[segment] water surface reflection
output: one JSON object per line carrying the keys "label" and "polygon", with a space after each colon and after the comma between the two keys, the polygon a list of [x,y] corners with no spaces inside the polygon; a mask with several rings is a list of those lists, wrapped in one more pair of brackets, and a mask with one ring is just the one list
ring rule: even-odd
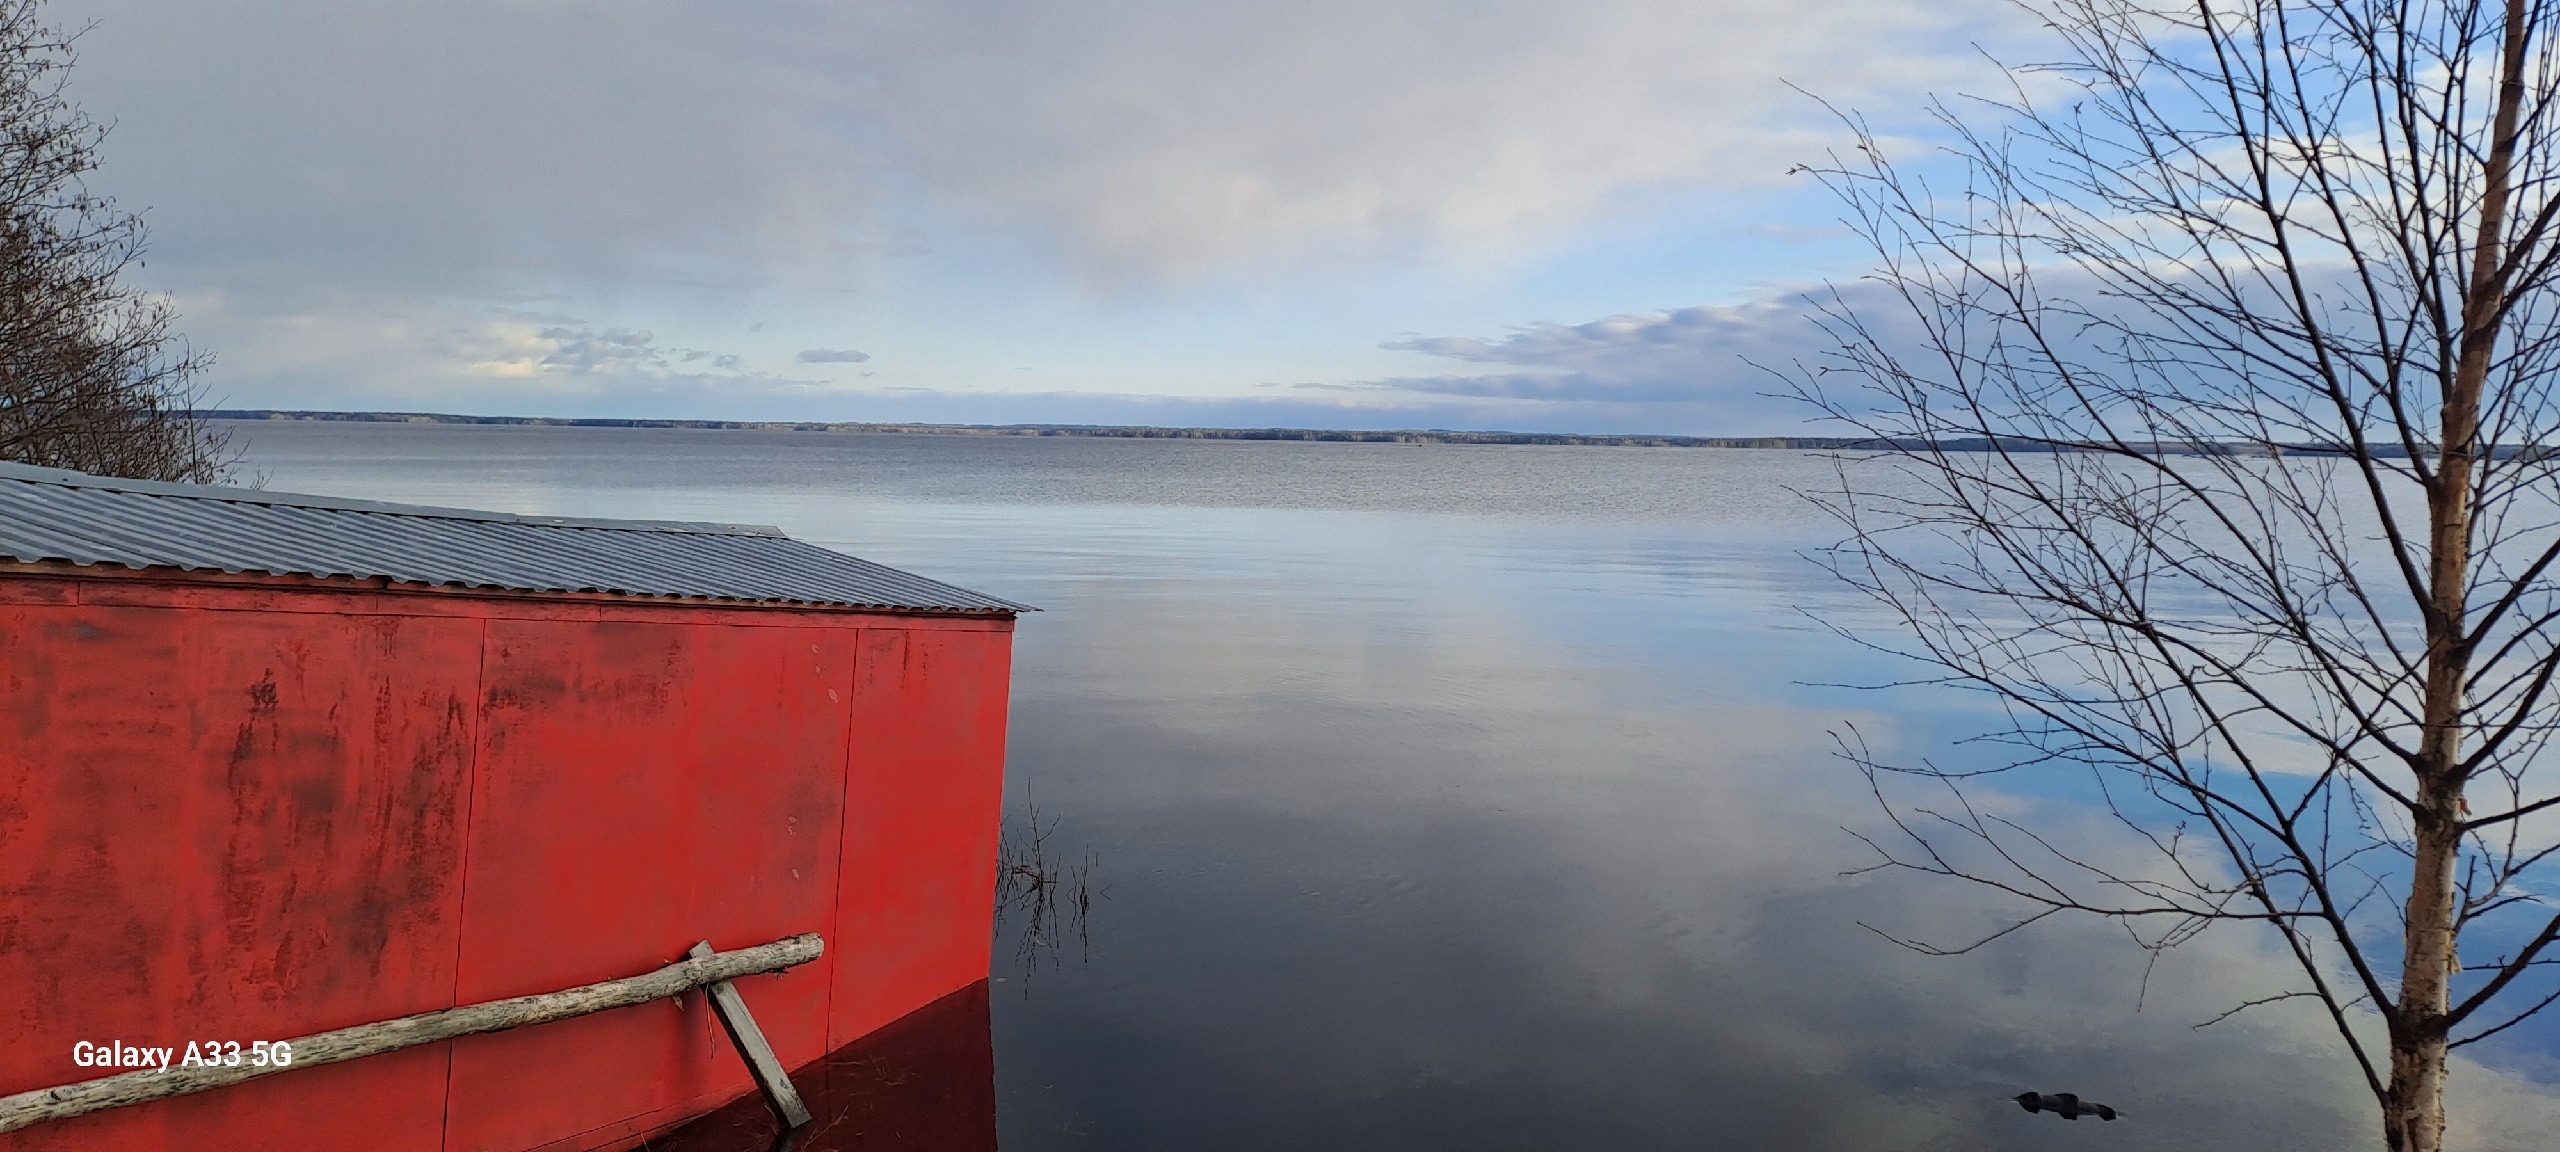
{"label": "water surface reflection", "polygon": [[[2112,928],[2052,923],[1961,960],[1919,958],[1868,933],[1860,921],[1954,937],[1997,918],[1975,893],[1849,876],[1872,803],[1831,755],[1830,732],[1852,722],[1881,748],[1954,754],[1991,719],[1960,693],[1821,688],[1900,674],[1823,630],[1867,611],[1797,557],[1830,534],[1786,489],[1823,482],[1825,464],[1789,453],[1102,441],[257,425],[247,446],[277,487],[558,513],[778,523],[799,536],[1046,608],[1019,631],[1009,782],[1033,787],[1068,855],[1096,855],[1090,957],[1027,973],[1002,966],[989,986],[995,1128],[1007,1149],[2260,1149],[2370,1146],[2370,1105],[2317,1018],[2282,1005],[2200,1031],[2194,1025],[2284,979],[2287,963],[2242,933],[2207,937],[2149,973]],[[2544,1149],[2560,1122],[2548,1053],[2530,1048],[2458,1072],[2470,1148]],[[2122,1122],[2066,1124],[2009,1102],[2022,1090],[2078,1092],[2125,1110]],[[2010,796],[2040,821],[2104,842],[2104,825],[2058,796]]]}

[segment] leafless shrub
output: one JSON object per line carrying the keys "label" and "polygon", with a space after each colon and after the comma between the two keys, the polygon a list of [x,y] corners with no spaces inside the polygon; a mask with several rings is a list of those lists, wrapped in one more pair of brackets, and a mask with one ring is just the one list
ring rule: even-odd
{"label": "leafless shrub", "polygon": [[1090,852],[1071,862],[1052,856],[1047,844],[1056,822],[1043,820],[1036,802],[1026,801],[1021,819],[1004,825],[999,837],[996,912],[999,929],[1009,920],[1019,919],[1022,928],[1016,939],[1016,957],[1027,980],[1044,962],[1052,966],[1071,937],[1082,954],[1090,954],[1089,918],[1094,900],[1101,895],[1091,884],[1091,873],[1099,859]]}
{"label": "leafless shrub", "polygon": [[128,285],[125,274],[140,267],[146,236],[142,219],[85,186],[107,130],[66,99],[62,88],[73,58],[71,38],[45,21],[40,0],[0,0],[0,458],[116,476],[204,482],[221,478],[228,460],[223,438],[196,415],[197,377],[210,361],[170,331],[175,314],[169,300]]}

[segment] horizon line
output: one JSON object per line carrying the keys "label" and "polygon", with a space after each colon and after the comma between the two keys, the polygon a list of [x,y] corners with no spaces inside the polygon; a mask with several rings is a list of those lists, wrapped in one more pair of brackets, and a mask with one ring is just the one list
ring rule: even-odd
{"label": "horizon line", "polygon": [[1725,437],[1648,433],[1577,433],[1425,428],[1373,430],[1284,427],[1230,427],[1042,423],[974,424],[909,421],[734,420],[702,418],[583,417],[516,416],[394,411],[262,409],[204,409],[192,414],[201,419],[240,421],[425,424],[656,429],[792,431],[854,433],[1038,436],[1042,435],[1139,439],[1210,439],[1592,446],[1783,448],[1837,448],[1877,442],[1871,437],[1775,436]]}

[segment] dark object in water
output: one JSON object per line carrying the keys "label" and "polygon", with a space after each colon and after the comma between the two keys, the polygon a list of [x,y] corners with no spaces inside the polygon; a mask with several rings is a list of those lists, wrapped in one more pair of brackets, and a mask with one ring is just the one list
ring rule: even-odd
{"label": "dark object in water", "polygon": [[2083,1101],[2074,1093],[2044,1094],[2025,1092],[2014,1098],[2025,1111],[2032,1113],[2047,1111],[2055,1113],[2067,1120],[2075,1120],[2084,1115],[2094,1115],[2104,1121],[2113,1121],[2119,1114],[2114,1108],[2101,1104]]}

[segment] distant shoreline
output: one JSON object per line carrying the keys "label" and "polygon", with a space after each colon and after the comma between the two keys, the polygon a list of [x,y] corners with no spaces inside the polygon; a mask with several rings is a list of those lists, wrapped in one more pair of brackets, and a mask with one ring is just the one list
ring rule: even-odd
{"label": "distant shoreline", "polygon": [[1277,428],[1252,429],[1030,424],[996,425],[901,423],[525,417],[403,412],[356,412],[289,410],[216,410],[197,413],[203,418],[220,420],[725,430],[895,434],[1431,444],[1794,449],[1838,449],[1881,446],[1877,440],[1841,437],[1701,437],[1658,435],[1607,435],[1439,430],[1378,431]]}
{"label": "distant shoreline", "polygon": [[[278,410],[214,410],[195,413],[200,418],[221,420],[727,430],[938,435],[1482,445],[1702,448],[1870,452],[2081,452],[2181,456],[2345,456],[2336,444],[2273,444],[2257,442],[2163,441],[2150,443],[1966,437],[1937,440],[1805,436],[1731,437],[1541,433],[1428,429],[1379,431],[1282,428],[1206,428],[1033,424],[987,425],[964,424],[517,417],[429,413]],[[2549,457],[2560,447],[2499,444],[2489,454],[2500,459]],[[2371,459],[2406,459],[2410,450],[2398,444],[2369,445],[2362,454]]]}

